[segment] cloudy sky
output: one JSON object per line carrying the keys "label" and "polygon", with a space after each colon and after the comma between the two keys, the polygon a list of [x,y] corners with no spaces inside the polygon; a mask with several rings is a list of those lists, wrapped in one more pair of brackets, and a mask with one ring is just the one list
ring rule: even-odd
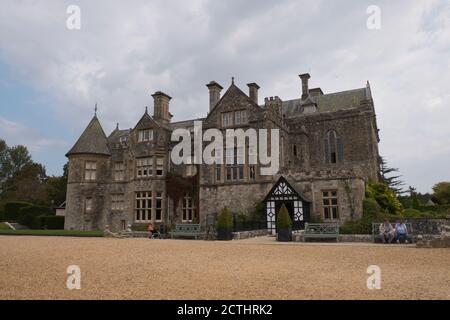
{"label": "cloudy sky", "polygon": [[[303,1],[297,0],[275,1],[213,1],[201,0],[179,1],[98,1],[2,0],[0,4],[0,135],[9,145],[24,144],[29,148],[35,160],[44,164],[49,174],[61,174],[65,159],[64,155],[76,140],[93,115],[94,104],[98,103],[100,119],[107,134],[114,129],[117,121],[122,129],[134,126],[146,107],[153,108],[151,93],[161,90],[173,96],[170,107],[175,120],[204,116],[208,108],[208,93],[205,84],[213,79],[227,88],[233,75],[237,85],[246,91],[246,83],[256,82],[261,86],[260,97],[279,95],[284,101],[301,96],[299,73],[311,73],[311,87],[320,86],[325,93],[364,87],[368,79],[372,88],[381,136],[380,152],[392,166],[399,167],[406,183],[415,186],[422,192],[430,191],[435,182],[450,179],[450,2],[445,0],[349,1]],[[69,30],[66,26],[68,5],[78,5],[81,10],[81,30]],[[377,5],[381,10],[381,27],[378,31],[367,28],[368,5]]]}

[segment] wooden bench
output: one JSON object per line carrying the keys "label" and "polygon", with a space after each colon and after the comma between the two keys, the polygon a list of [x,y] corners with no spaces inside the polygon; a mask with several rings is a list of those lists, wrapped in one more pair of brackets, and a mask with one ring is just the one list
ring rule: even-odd
{"label": "wooden bench", "polygon": [[200,224],[176,224],[175,226],[175,230],[170,233],[172,238],[179,236],[188,237],[194,237],[196,240],[200,234],[201,230],[200,229]]}
{"label": "wooden bench", "polygon": [[310,238],[323,239],[327,238],[334,239],[338,242],[339,240],[339,223],[305,223],[305,227],[303,235],[303,240],[305,241]]}
{"label": "wooden bench", "polygon": [[[372,238],[374,243],[378,243],[377,242],[381,243],[382,241],[380,238],[379,233],[380,235],[379,228],[382,223],[372,223]],[[412,238],[413,231],[412,224],[408,222],[405,222],[406,227],[408,232],[407,239],[411,244],[413,241],[413,236]],[[393,228],[395,229],[395,227],[396,223],[390,223]],[[394,242],[395,238],[393,241]]]}

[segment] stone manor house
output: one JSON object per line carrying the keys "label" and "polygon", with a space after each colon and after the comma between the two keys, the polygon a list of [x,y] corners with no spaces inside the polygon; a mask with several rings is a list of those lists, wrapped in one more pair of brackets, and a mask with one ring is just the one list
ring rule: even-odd
{"label": "stone manor house", "polygon": [[[203,129],[216,128],[224,132],[230,128],[278,128],[280,132],[279,173],[269,176],[260,174],[261,165],[237,164],[225,164],[176,165],[171,162],[170,151],[177,142],[171,142],[171,132],[179,127],[193,131],[194,120],[172,122],[169,108],[170,96],[160,91],[153,93],[154,111],[152,116],[146,111],[133,129],[120,130],[119,126],[107,137],[96,114],[68,154],[69,164],[65,228],[80,230],[101,230],[108,224],[112,230],[123,230],[130,224],[136,226],[148,223],[205,223],[207,215],[216,215],[225,205],[234,213],[246,214],[253,211],[257,203],[263,203],[268,228],[275,232],[276,215],[283,202],[287,207],[296,228],[302,228],[305,221],[316,220],[341,222],[361,217],[365,186],[369,178],[378,180],[379,164],[378,142],[379,138],[373,101],[369,84],[361,88],[333,93],[325,93],[319,88],[309,88],[309,74],[300,74],[301,87],[298,98],[283,100],[277,96],[265,98],[263,102],[258,100],[258,84],[248,83],[248,94],[242,91],[233,81],[222,96],[222,85],[214,81],[206,85],[209,91],[209,110],[205,118],[195,119],[203,122]],[[238,153],[227,150],[221,156],[226,157],[233,154],[235,161]],[[245,158],[252,157],[252,150],[246,146]]]}

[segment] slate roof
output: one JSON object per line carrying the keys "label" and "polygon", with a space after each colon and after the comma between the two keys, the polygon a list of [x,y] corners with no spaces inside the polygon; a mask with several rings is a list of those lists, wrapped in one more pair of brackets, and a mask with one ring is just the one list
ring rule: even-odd
{"label": "slate roof", "polygon": [[176,122],[172,122],[168,124],[171,130],[179,129],[180,128],[186,129],[190,128],[189,129],[194,127],[194,121],[202,121],[206,119],[204,118],[199,118],[197,119],[180,121]]}
{"label": "slate roof", "polygon": [[75,144],[66,155],[67,156],[78,154],[92,154],[107,155],[111,155],[110,151],[108,147],[108,140],[98,119],[95,115],[78,140]]}
{"label": "slate roof", "polygon": [[[359,107],[362,100],[370,98],[370,90],[368,87],[362,88],[351,90],[333,93],[307,97],[317,105],[318,111],[319,113],[326,112],[330,112]],[[299,99],[292,99],[294,100],[283,101],[282,106],[285,117],[292,117],[297,115],[301,115],[301,106],[303,102]]]}

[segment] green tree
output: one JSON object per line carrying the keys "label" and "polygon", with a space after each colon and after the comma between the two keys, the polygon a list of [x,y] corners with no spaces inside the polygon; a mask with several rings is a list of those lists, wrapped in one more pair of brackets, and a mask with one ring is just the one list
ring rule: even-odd
{"label": "green tree", "polygon": [[418,195],[415,188],[411,186],[409,186],[409,188],[411,208],[416,209],[420,206],[420,203]]}
{"label": "green tree", "polygon": [[439,182],[433,186],[433,190],[435,198],[438,200],[439,204],[450,204],[450,182]]}
{"label": "green tree", "polygon": [[18,201],[23,201],[42,204],[47,204],[47,193],[45,184],[47,180],[45,169],[41,164],[35,163],[32,162],[24,166],[9,179],[6,183],[6,190],[4,195],[6,199]]}
{"label": "green tree", "polygon": [[63,176],[54,176],[48,177],[46,183],[47,201],[48,205],[53,204],[57,206],[61,205],[66,199],[67,184],[68,174],[68,163],[66,163],[63,168]]}
{"label": "green tree", "polygon": [[375,199],[385,213],[396,214],[401,214],[403,208],[394,191],[389,188],[385,183],[381,182],[377,182],[369,181],[366,188],[366,197],[369,198]]}
{"label": "green tree", "polygon": [[392,190],[398,195],[405,193],[406,192],[403,190],[404,182],[400,179],[402,175],[398,175],[399,170],[400,169],[396,168],[389,167],[387,162],[384,158],[380,156],[380,173],[381,181],[383,182]]}

